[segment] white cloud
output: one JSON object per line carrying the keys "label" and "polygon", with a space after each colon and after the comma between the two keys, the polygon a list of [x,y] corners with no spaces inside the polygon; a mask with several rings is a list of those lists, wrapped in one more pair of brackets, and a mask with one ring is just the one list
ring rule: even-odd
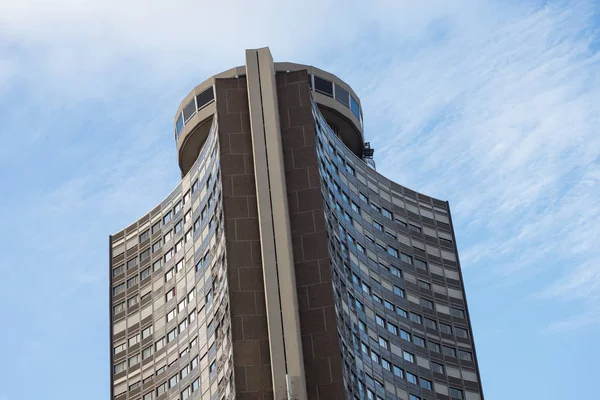
{"label": "white cloud", "polygon": [[[482,268],[491,277],[504,276],[513,282],[520,275],[550,279],[559,273],[566,276],[545,292],[547,299],[565,296],[572,299],[597,298],[600,293],[599,261],[600,213],[600,137],[597,133],[600,117],[597,111],[600,100],[600,54],[592,42],[594,29],[589,2],[564,2],[512,17],[509,23],[491,24],[483,35],[471,37],[471,29],[454,28],[453,34],[441,39],[435,49],[416,50],[414,56],[402,62],[390,62],[364,96],[367,124],[381,133],[374,138],[380,169],[394,172],[390,176],[414,189],[450,200],[458,230],[463,266]],[[583,316],[575,315],[568,326],[581,327],[600,321],[590,302],[582,301]]]}
{"label": "white cloud", "polygon": [[[70,111],[84,104],[105,106],[116,100],[144,98],[136,111],[141,118],[160,108],[161,114],[123,133],[124,138],[110,134],[114,149],[90,149],[83,143],[66,146],[59,154],[89,152],[85,167],[43,196],[50,219],[62,224],[61,217],[79,218],[97,210],[130,222],[159,201],[175,183],[174,148],[162,147],[161,135],[171,136],[170,119],[180,98],[196,83],[221,70],[243,63],[243,48],[270,46],[276,59],[315,64],[336,73],[356,88],[364,104],[367,135],[375,146],[380,171],[391,171],[390,177],[414,189],[451,201],[465,268],[478,267],[493,277],[535,273],[566,276],[548,290],[546,298],[555,298],[576,281],[581,292],[593,295],[598,292],[597,275],[560,268],[569,260],[588,269],[599,256],[592,239],[599,236],[598,152],[599,55],[590,46],[593,28],[590,20],[592,1],[568,1],[541,6],[468,0],[458,6],[448,1],[380,1],[349,6],[347,1],[289,3],[279,1],[227,2],[227,7],[216,1],[130,2],[104,1],[24,1],[0,2],[0,89],[21,81],[20,89],[32,94],[23,109],[38,107],[37,100],[53,111],[65,107]],[[41,129],[16,140],[46,146],[39,138],[51,133]],[[139,118],[130,110],[113,110],[124,114],[105,116],[129,124]],[[0,154],[0,161],[21,157],[4,148]],[[71,242],[73,231],[69,237],[55,238],[57,246]],[[72,279],[85,282],[94,281],[85,272]],[[86,249],[86,237],[78,237],[76,243]],[[578,272],[594,279],[576,280]]]}

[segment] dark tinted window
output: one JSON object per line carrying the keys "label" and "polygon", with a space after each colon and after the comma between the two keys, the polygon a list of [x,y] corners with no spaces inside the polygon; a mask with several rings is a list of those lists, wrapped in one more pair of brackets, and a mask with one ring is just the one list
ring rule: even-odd
{"label": "dark tinted window", "polygon": [[207,104],[214,100],[214,94],[213,89],[211,86],[210,88],[204,91],[197,95],[196,99],[197,101],[197,106],[199,110]]}
{"label": "dark tinted window", "polygon": [[331,97],[333,97],[333,83],[331,82],[316,76],[314,76],[314,80],[315,90],[319,92],[327,95]]}
{"label": "dark tinted window", "polygon": [[196,109],[194,99],[193,99],[184,107],[183,111],[184,121],[186,121],[186,122],[193,116],[196,111]]}
{"label": "dark tinted window", "polygon": [[360,119],[360,115],[359,106],[356,100],[351,96],[350,97],[350,108],[354,115],[359,119]]}
{"label": "dark tinted window", "polygon": [[349,107],[349,92],[340,86],[336,84],[335,87],[335,98],[341,103]]}
{"label": "dark tinted window", "polygon": [[176,132],[178,138],[183,126],[183,119],[181,115],[180,115],[176,122]]}

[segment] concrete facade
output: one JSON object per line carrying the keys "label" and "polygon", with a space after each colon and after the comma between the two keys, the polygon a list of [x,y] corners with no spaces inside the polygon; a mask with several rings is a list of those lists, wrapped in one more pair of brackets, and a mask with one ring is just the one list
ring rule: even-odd
{"label": "concrete facade", "polygon": [[111,398],[120,400],[137,399],[403,399],[483,399],[474,345],[448,204],[402,187],[379,174],[367,164],[360,100],[349,86],[334,75],[310,66],[274,62],[268,49],[246,51],[246,65],[223,72],[198,85],[181,103],[174,120],[182,182],[160,205],[132,225],[110,237],[111,369]]}

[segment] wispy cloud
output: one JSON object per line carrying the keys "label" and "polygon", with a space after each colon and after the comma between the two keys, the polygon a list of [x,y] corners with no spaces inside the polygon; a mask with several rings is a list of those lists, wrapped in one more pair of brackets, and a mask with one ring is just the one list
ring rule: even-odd
{"label": "wispy cloud", "polygon": [[[0,231],[0,273],[7,285],[0,293],[1,304],[11,304],[20,297],[19,310],[1,310],[1,320],[20,321],[27,314],[36,334],[48,337],[37,366],[0,371],[0,375],[16,380],[21,374],[36,375],[62,400],[76,392],[53,384],[52,370],[72,368],[63,357],[62,349],[87,348],[94,360],[85,360],[72,382],[105,399],[107,383],[107,235],[134,221],[155,205],[170,191],[179,178],[171,119],[180,99],[196,84],[215,73],[243,62],[243,48],[270,46],[275,59],[313,64],[336,73],[359,93],[365,110],[366,135],[375,147],[379,170],[406,186],[450,201],[467,278],[479,281],[483,287],[515,285],[530,307],[567,303],[573,306],[563,317],[547,316],[546,332],[587,329],[600,322],[600,248],[595,242],[600,235],[600,138],[599,134],[600,64],[596,2],[590,0],[455,2],[441,0],[352,2],[346,0],[291,2],[261,0],[228,2],[226,7],[216,1],[130,2],[65,0],[50,2],[25,0],[0,3],[0,181],[4,190],[0,219],[8,229]],[[16,358],[37,339],[0,329],[0,343],[21,343],[4,351],[2,358]],[[48,396],[32,387],[25,398]],[[31,295],[22,297],[24,274]],[[23,393],[8,391],[5,396],[23,398]],[[466,287],[473,306],[473,287]],[[493,301],[479,294],[478,301]]]}
{"label": "wispy cloud", "polygon": [[[584,2],[560,2],[538,7],[508,9],[501,24],[471,20],[468,26],[452,25],[448,35],[436,39],[432,48],[415,49],[406,61],[390,63],[383,71],[378,63],[366,72],[377,72],[377,79],[362,97],[366,109],[367,126],[379,133],[374,138],[381,170],[393,171],[391,176],[410,187],[450,200],[455,215],[464,266],[483,268],[488,277],[503,276],[512,281],[524,274],[529,278],[565,274],[566,278],[553,285],[546,298],[558,297],[559,288],[577,284],[577,292],[597,295],[600,291],[598,274],[594,273],[600,254],[596,241],[599,236],[600,198],[599,170],[600,136],[596,133],[600,122],[597,105],[600,101],[600,55],[596,42],[598,27],[594,25],[592,4]],[[589,303],[583,302],[585,316],[597,319],[598,313],[588,312]],[[578,299],[571,291],[563,290],[561,294]]]}

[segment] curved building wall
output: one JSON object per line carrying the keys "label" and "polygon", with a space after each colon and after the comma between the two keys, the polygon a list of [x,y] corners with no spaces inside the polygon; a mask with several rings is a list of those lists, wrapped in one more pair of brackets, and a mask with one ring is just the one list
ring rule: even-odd
{"label": "curved building wall", "polygon": [[111,398],[119,400],[255,399],[334,400],[340,399],[483,400],[477,363],[448,204],[402,187],[376,173],[362,134],[362,114],[357,96],[348,85],[330,73],[300,64],[274,63],[268,49],[246,50],[246,65],[223,72],[198,85],[183,101],[175,118],[178,157],[183,176],[181,182],[159,206],[127,228],[110,237]]}
{"label": "curved building wall", "polygon": [[348,398],[366,399],[481,399],[478,370],[448,204],[418,193],[394,183],[374,171],[347,149],[330,128],[317,107],[312,106],[317,125],[317,148],[329,239],[329,250],[332,266],[336,306]]}
{"label": "curved building wall", "polygon": [[110,237],[111,291],[112,395],[113,399],[196,399],[229,398],[234,393],[228,290],[222,212],[219,156],[216,119],[212,125],[207,141],[193,167],[174,191],[157,207],[128,228]]}

